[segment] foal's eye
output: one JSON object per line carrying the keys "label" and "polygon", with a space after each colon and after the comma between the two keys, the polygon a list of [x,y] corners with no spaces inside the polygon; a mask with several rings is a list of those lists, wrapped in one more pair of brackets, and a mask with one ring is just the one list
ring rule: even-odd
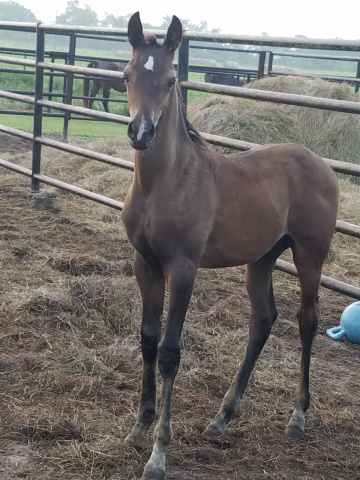
{"label": "foal's eye", "polygon": [[174,85],[176,81],[176,77],[174,77],[170,79],[167,84],[170,89],[173,85]]}
{"label": "foal's eye", "polygon": [[129,78],[127,74],[124,72],[123,77],[124,82],[127,83],[129,82]]}

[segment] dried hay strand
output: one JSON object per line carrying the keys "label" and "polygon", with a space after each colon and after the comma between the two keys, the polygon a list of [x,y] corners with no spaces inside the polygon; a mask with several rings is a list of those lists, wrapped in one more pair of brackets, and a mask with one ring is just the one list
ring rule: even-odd
{"label": "dried hay strand", "polygon": [[[260,144],[284,142],[293,142],[303,145],[323,157],[355,163],[360,163],[358,146],[360,142],[360,119],[358,115],[349,114],[288,105],[272,104],[244,99],[208,95],[192,101],[189,106],[189,119],[195,128],[201,131]],[[349,86],[312,77],[282,76],[258,80],[247,85],[250,88],[327,98],[343,100],[359,101],[359,97],[351,91]],[[222,148],[222,153],[230,150]]]}
{"label": "dried hay strand", "polygon": [[[137,479],[140,472],[139,465],[141,457],[136,451],[130,451],[124,447],[122,439],[114,435],[105,435],[86,442],[72,441],[65,444],[43,452],[37,451],[36,455],[41,462],[58,471],[60,471],[64,479],[67,473],[72,472],[76,479],[91,478],[91,479],[106,478],[115,480],[119,478],[133,480]],[[79,477],[79,472],[83,472],[83,476]]]}
{"label": "dried hay strand", "polygon": [[56,423],[51,418],[38,418],[37,416],[34,418],[27,418],[24,423],[14,434],[22,440],[27,439],[38,442],[45,441],[62,441],[74,439],[80,442],[84,441],[83,434],[73,422],[66,420]]}

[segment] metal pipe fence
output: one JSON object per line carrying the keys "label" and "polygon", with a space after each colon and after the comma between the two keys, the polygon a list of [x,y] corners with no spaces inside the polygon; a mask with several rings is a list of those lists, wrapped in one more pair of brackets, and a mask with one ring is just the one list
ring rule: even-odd
{"label": "metal pipe fence", "polygon": [[[88,75],[94,77],[121,78],[123,73],[44,61],[44,39],[45,33],[65,35],[83,35],[88,34],[114,36],[126,36],[126,29],[109,29],[38,24],[10,24],[6,22],[0,22],[0,28],[37,32],[36,60],[19,59],[14,57],[0,56],[0,62],[12,63],[34,68],[36,81],[34,97],[0,90],[0,97],[6,98],[33,105],[34,125],[32,134],[0,125],[0,132],[33,141],[33,164],[31,170],[1,159],[0,166],[31,178],[32,191],[38,191],[41,182],[120,210],[123,208],[123,203],[41,174],[41,146],[44,145],[118,167],[134,170],[134,163],[46,138],[42,134],[42,120],[45,108],[58,110],[68,116],[75,114],[96,119],[126,124],[130,121],[129,117],[91,110],[71,105],[72,97],[71,80],[75,74]],[[188,89],[252,99],[355,114],[360,114],[360,103],[322,98],[263,91],[238,87],[221,86],[199,82],[188,81],[189,63],[189,44],[191,40],[214,42],[295,47],[299,46],[309,48],[360,51],[360,43],[341,40],[328,41],[308,39],[281,39],[268,37],[230,36],[215,34],[204,35],[197,32],[185,32],[178,59],[178,76],[185,98]],[[67,89],[66,104],[43,99],[43,78],[46,70],[65,72],[67,79]],[[360,298],[360,288],[322,275],[321,285],[354,298]],[[247,150],[256,144],[209,134],[202,134],[209,143],[228,147],[238,150]],[[360,177],[360,165],[329,159],[325,159],[336,172]],[[360,227],[338,219],[335,230],[360,239]],[[292,275],[296,275],[295,266],[283,261],[278,261],[275,267]],[[74,64],[75,36],[70,45],[72,55],[71,60]],[[151,31],[162,38],[166,32]]]}
{"label": "metal pipe fence", "polygon": [[292,94],[269,91],[250,89],[243,87],[234,87],[211,84],[202,82],[198,82],[183,80],[181,83],[181,87],[198,91],[204,91],[210,93],[223,94],[230,95],[234,97],[246,98],[251,99],[291,105],[348,113],[360,114],[360,102],[356,102],[323,98]]}
{"label": "metal pipe fence", "polygon": [[[317,55],[306,53],[284,52],[269,52],[269,60],[268,75],[286,75],[286,72],[280,72],[274,68],[274,57],[280,57],[303,58],[320,60],[343,61],[352,62],[356,63],[356,67],[357,72],[355,77],[342,76],[330,75],[326,75],[322,74],[317,76],[323,79],[340,82],[344,82],[355,85],[355,90],[356,94],[359,90],[360,84],[360,57],[352,56]],[[304,74],[294,73],[291,75],[300,75],[304,76]]]}

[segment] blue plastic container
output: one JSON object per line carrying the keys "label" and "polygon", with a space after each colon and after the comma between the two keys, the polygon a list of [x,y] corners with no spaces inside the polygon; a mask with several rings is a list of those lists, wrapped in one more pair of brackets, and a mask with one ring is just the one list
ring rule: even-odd
{"label": "blue plastic container", "polygon": [[331,339],[337,340],[345,336],[353,343],[360,344],[360,300],[351,304],[345,308],[341,316],[340,321],[340,326],[327,329],[326,332]]}

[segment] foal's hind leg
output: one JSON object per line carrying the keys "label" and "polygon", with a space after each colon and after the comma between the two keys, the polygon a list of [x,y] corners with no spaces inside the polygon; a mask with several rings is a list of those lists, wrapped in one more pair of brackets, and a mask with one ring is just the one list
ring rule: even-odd
{"label": "foal's hind leg", "polygon": [[324,259],[309,253],[296,245],[293,250],[294,256],[294,262],[297,268],[301,287],[301,302],[298,317],[301,342],[302,346],[301,369],[300,377],[295,400],[295,407],[291,418],[286,430],[286,436],[290,439],[298,439],[302,437],[304,433],[305,421],[305,414],[310,404],[309,381],[309,373],[312,344],[316,334],[318,323],[316,308],[317,306],[317,295],[320,282],[321,271]]}
{"label": "foal's hind leg", "polygon": [[222,434],[231,418],[240,408],[241,401],[257,359],[260,354],[265,343],[269,336],[273,322],[275,321],[277,314],[273,293],[272,282],[272,271],[277,258],[284,250],[290,246],[291,239],[285,236],[262,258],[246,267],[246,284],[251,303],[251,309],[249,339],[246,352],[245,357],[226,394],[219,411],[212,422],[208,426],[204,432],[205,435],[214,436]]}
{"label": "foal's hind leg", "polygon": [[143,360],[140,401],[137,420],[134,428],[125,440],[125,445],[138,449],[142,447],[144,437],[149,427],[156,417],[156,379],[158,343],[159,343],[161,330],[161,318],[163,307],[165,284],[163,273],[156,264],[150,265],[144,261],[140,254],[136,252],[134,266],[135,272],[142,296],[143,306],[143,311],[141,331],[141,344]]}

